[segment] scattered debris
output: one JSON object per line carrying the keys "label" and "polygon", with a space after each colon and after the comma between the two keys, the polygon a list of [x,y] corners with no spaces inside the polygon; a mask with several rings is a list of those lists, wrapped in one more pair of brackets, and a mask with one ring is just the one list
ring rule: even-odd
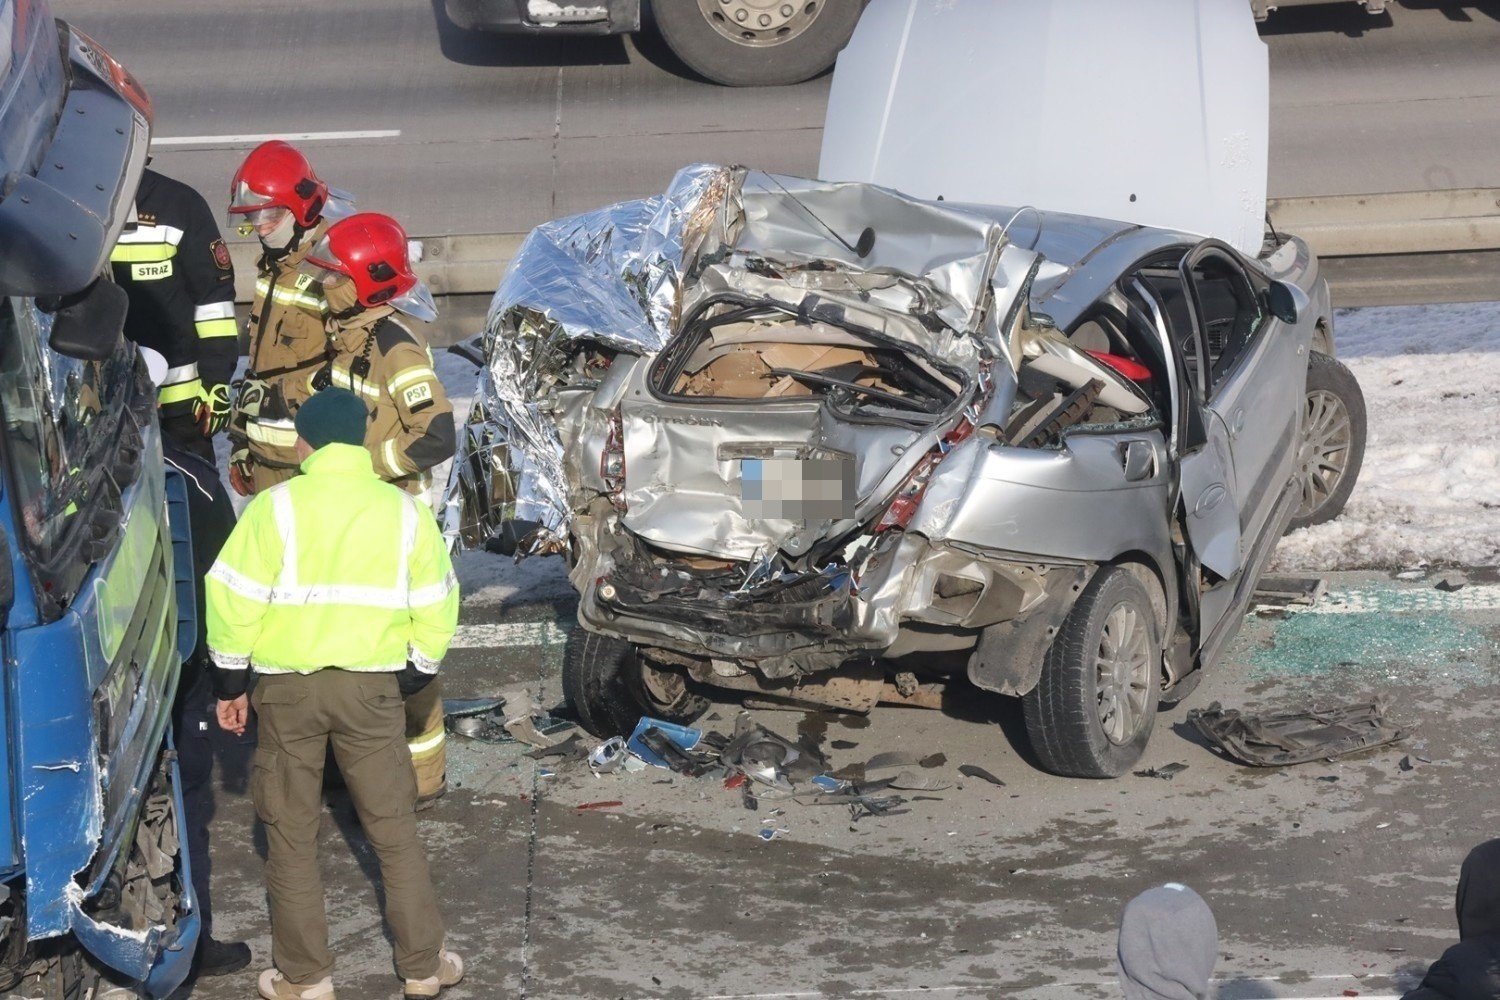
{"label": "scattered debris", "polygon": [[967,777],[979,778],[999,787],[1005,787],[1005,782],[983,768],[970,764],[965,764],[958,767],[959,773]]}
{"label": "scattered debris", "polygon": [[931,769],[943,766],[947,763],[948,759],[943,752],[938,752],[922,758],[919,762],[920,766],[925,769]]}
{"label": "scattered debris", "polygon": [[556,757],[581,758],[585,756],[587,752],[582,734],[574,732],[562,740],[549,746],[536,748],[528,752],[525,756],[534,760]]}
{"label": "scattered debris", "polygon": [[1340,777],[1336,775],[1323,775],[1315,779],[1321,782],[1334,783],[1339,781]]}
{"label": "scattered debris", "polygon": [[1463,573],[1456,571],[1444,572],[1434,585],[1435,590],[1447,593],[1452,593],[1464,588],[1468,583],[1468,579]]}
{"label": "scattered debris", "polygon": [[852,750],[859,746],[858,742],[845,740],[836,739],[831,741],[830,745],[832,749],[839,750]]}
{"label": "scattered debris", "polygon": [[939,791],[951,788],[952,784],[933,777],[923,776],[908,770],[900,773],[885,782],[885,787],[901,790],[918,791]]}
{"label": "scattered debris", "polygon": [[575,809],[579,811],[594,810],[616,808],[623,806],[623,801],[617,800],[605,800],[585,803],[577,805]]}
{"label": "scattered debris", "polygon": [[1327,592],[1327,582],[1325,578],[1269,575],[1264,575],[1258,582],[1252,598],[1252,606],[1257,610],[1314,606]]}
{"label": "scattered debris", "polygon": [[816,748],[793,743],[753,721],[748,713],[742,712],[736,719],[735,732],[721,751],[720,758],[725,765],[740,770],[753,780],[782,791],[791,791],[792,783],[806,781],[828,770],[828,762]]}
{"label": "scattered debris", "polygon": [[1161,766],[1134,771],[1133,774],[1138,777],[1155,778],[1166,780],[1173,780],[1175,776],[1188,768],[1187,764],[1179,762],[1173,762]]}
{"label": "scattered debris", "polygon": [[1211,742],[1235,760],[1255,766],[1282,766],[1323,759],[1328,760],[1399,741],[1408,734],[1386,722],[1384,701],[1377,698],[1373,702],[1260,715],[1247,715],[1214,702],[1206,709],[1189,711],[1187,718]]}
{"label": "scattered debris", "polygon": [[613,772],[623,766],[627,755],[624,738],[620,737],[614,737],[595,747],[589,754],[589,765],[594,774],[604,774]]}

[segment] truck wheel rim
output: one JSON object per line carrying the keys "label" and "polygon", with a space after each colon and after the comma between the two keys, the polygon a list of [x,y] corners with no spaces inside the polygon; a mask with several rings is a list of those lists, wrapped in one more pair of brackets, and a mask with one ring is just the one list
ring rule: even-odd
{"label": "truck wheel rim", "polygon": [[1098,708],[1098,717],[1102,730],[1112,744],[1127,745],[1136,737],[1146,713],[1152,669],[1147,630],[1138,610],[1126,603],[1115,607],[1107,617],[1101,635],[1096,663]]}
{"label": "truck wheel rim", "polygon": [[803,34],[819,16],[827,0],[698,0],[698,6],[706,21],[721,35],[738,44],[753,47],[767,47],[785,43]]}
{"label": "truck wheel rim", "polygon": [[1309,517],[1325,504],[1337,489],[1347,469],[1352,435],[1352,423],[1342,399],[1332,392],[1319,389],[1307,393],[1303,436],[1299,455],[1301,498],[1298,517]]}

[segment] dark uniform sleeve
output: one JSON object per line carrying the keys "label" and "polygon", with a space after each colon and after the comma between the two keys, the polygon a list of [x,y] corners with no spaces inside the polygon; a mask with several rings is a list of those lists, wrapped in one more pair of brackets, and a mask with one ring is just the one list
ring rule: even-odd
{"label": "dark uniform sleeve", "polygon": [[455,452],[456,436],[452,407],[437,376],[427,347],[396,322],[387,319],[377,329],[377,346],[382,354],[382,370],[387,373],[385,389],[394,403],[402,429],[400,434],[376,445],[373,450],[376,469],[384,478],[395,479],[421,473],[451,458]]}
{"label": "dark uniform sleeve", "polygon": [[194,323],[197,335],[199,373],[204,387],[228,384],[233,376],[238,358],[238,327],[234,311],[234,274],[230,257],[210,208],[201,195],[190,189],[189,204],[184,205],[185,226],[178,259],[194,308]]}

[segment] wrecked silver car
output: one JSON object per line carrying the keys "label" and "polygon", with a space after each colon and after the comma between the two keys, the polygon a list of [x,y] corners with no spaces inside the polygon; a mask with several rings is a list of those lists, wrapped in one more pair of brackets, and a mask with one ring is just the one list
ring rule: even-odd
{"label": "wrecked silver car", "polygon": [[520,554],[563,553],[581,598],[564,668],[564,689],[587,729],[601,736],[629,733],[642,714],[683,722],[704,710],[699,684],[865,711],[886,691],[885,678],[963,673],[979,689],[1023,697],[1028,731],[1041,764],[1060,775],[1118,776],[1141,755],[1160,699],[1181,700],[1233,637],[1262,568],[1285,529],[1335,517],[1353,487],[1363,447],[1363,406],[1356,381],[1333,357],[1329,295],[1303,242],[1275,235],[1253,259],[1213,238],[1079,216],[919,201],[871,184],[818,182],[719,166],[686,168],[664,195],[544,225],[526,239],[494,300],[484,336],[485,369],[448,499],[447,528],[473,545],[498,537]]}

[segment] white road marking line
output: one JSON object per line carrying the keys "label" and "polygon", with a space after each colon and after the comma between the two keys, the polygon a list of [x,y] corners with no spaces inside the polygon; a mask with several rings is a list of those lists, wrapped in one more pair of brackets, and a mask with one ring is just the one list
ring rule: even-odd
{"label": "white road marking line", "polygon": [[497,624],[482,624],[460,625],[450,645],[450,649],[529,647],[558,644],[565,642],[568,631],[573,627],[571,622],[544,621]]}
{"label": "white road marking line", "polygon": [[153,138],[151,144],[155,146],[176,146],[203,145],[225,147],[258,145],[263,142],[279,139],[291,142],[385,138],[399,137],[401,130],[356,130],[351,131],[303,132],[256,134],[187,136]]}

